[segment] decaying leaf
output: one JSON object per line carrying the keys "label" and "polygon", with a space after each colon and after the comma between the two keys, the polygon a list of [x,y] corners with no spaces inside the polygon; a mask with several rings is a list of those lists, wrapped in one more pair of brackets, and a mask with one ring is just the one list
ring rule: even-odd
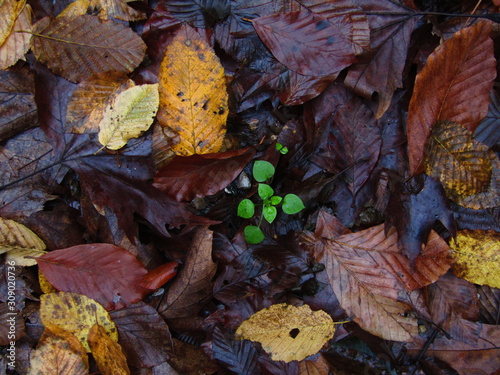
{"label": "decaying leaf", "polygon": [[44,294],[40,297],[41,300],[40,313],[42,324],[52,324],[74,334],[84,346],[87,352],[91,351],[87,340],[89,331],[95,324],[99,324],[104,327],[107,333],[114,341],[118,341],[118,334],[114,323],[112,322],[108,313],[99,303],[83,295],[73,293],[60,292],[56,293]]}
{"label": "decaying leaf", "polygon": [[24,225],[11,220],[0,218],[0,254],[7,252],[7,260],[15,260],[17,266],[32,266],[36,264],[36,260],[34,258],[38,257],[46,253],[45,249],[46,245],[37,235]]}
{"label": "decaying leaf", "polygon": [[461,124],[472,133],[488,112],[489,97],[496,74],[496,62],[493,49],[493,41],[489,38],[491,27],[488,22],[482,21],[461,30],[438,47],[429,57],[425,66],[416,77],[415,86],[408,110],[407,131],[410,172],[414,175],[423,169],[422,162],[424,158],[425,146],[429,138],[431,128],[437,121],[446,120]]}
{"label": "decaying leaf", "polygon": [[112,150],[118,150],[127,144],[128,140],[137,137],[143,132],[149,129],[152,124],[158,108],[159,103],[158,84],[146,84],[132,87],[118,94],[110,104],[105,108],[103,117],[100,123],[99,142],[104,146]]}
{"label": "decaying leaf", "polygon": [[218,58],[204,39],[191,27],[183,25],[167,48],[160,68],[159,77],[160,109],[158,115],[158,119],[162,127],[167,128],[165,137],[169,137],[168,131],[172,130],[180,135],[179,143],[172,146],[172,150],[178,155],[184,155],[201,154],[219,151],[222,145],[228,113],[228,98],[224,75],[224,70]]}
{"label": "decaying leaf", "polygon": [[34,53],[38,59],[49,67],[54,72],[73,82],[79,82],[89,78],[94,74],[110,71],[130,72],[137,67],[144,57],[146,46],[140,37],[129,28],[112,21],[102,21],[94,16],[85,15],[73,18],[56,18],[52,20],[43,19],[36,25],[32,40]]}
{"label": "decaying leaf", "polygon": [[130,371],[128,367],[126,358],[120,345],[108,335],[104,327],[96,323],[89,331],[88,337],[88,341],[92,354],[95,359],[100,372],[104,375],[129,375]]}
{"label": "decaying leaf", "polygon": [[265,350],[270,354],[273,360],[289,362],[295,360],[299,361],[310,355],[316,354],[328,340],[332,338],[335,331],[334,323],[331,317],[323,311],[312,311],[308,305],[297,307],[283,303],[273,305],[254,314],[240,325],[236,332],[238,338],[260,342]]}
{"label": "decaying leaf", "polygon": [[127,4],[130,1],[118,0],[90,0],[90,6],[93,7],[99,11],[99,16],[104,19],[110,17],[126,21],[135,21],[140,20],[145,18],[145,14],[132,8],[132,7]]}
{"label": "decaying leaf", "polygon": [[493,231],[475,230],[465,230],[457,232],[457,238],[452,241],[451,246],[454,251],[455,262],[453,266],[453,271],[456,276],[463,278],[473,283],[483,285],[488,285],[496,288],[500,288],[500,275],[499,271],[500,267],[500,237],[498,233]]}
{"label": "decaying leaf", "polygon": [[72,18],[80,16],[86,14],[90,5],[90,0],[76,0],[68,5],[64,10],[57,15],[57,17],[61,18],[65,17],[68,18]]}
{"label": "decaying leaf", "polygon": [[[31,5],[27,4],[17,18],[14,24],[12,31],[3,44],[0,42],[0,69],[5,69],[15,64],[18,60],[23,59],[30,46],[31,36],[30,32],[32,28],[32,24],[31,20],[32,16],[32,10]],[[19,3],[23,3],[20,0]]]}
{"label": "decaying leaf", "polygon": [[46,323],[44,332],[35,351],[30,355],[30,367],[28,375],[52,374],[53,375],[88,375],[89,371],[88,355],[85,348],[75,335],[68,330],[65,330],[54,324]]}
{"label": "decaying leaf", "polygon": [[0,45],[2,45],[5,41],[11,32],[16,20],[26,4],[26,0],[4,0],[0,2]]}

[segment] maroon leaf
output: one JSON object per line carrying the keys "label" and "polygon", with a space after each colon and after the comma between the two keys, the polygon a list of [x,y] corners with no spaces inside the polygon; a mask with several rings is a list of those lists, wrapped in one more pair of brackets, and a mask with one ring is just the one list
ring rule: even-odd
{"label": "maroon leaf", "polygon": [[137,259],[126,250],[110,244],[85,244],[50,252],[37,259],[38,266],[44,275],[53,286],[60,291],[72,292],[86,295],[100,303],[108,310],[114,310],[122,308],[140,300],[151,291],[140,286],[140,281],[147,271]]}
{"label": "maroon leaf", "polygon": [[336,75],[343,69],[356,61],[350,42],[342,33],[327,20],[322,17],[307,11],[300,11],[261,17],[251,20],[259,36],[277,59],[290,69],[304,75]]}
{"label": "maroon leaf", "polygon": [[203,197],[208,195],[212,195],[223,189],[233,181],[243,169],[252,159],[255,154],[255,147],[248,147],[240,150],[218,153],[195,155],[185,157],[179,156],[175,157],[169,164],[161,168],[155,175],[154,181],[153,185],[173,199],[180,201],[189,201],[196,197]]}

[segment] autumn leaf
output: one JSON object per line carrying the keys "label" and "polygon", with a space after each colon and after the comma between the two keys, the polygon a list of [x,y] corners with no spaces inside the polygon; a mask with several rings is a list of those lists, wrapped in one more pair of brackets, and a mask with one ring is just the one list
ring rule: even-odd
{"label": "autumn leaf", "polygon": [[500,240],[497,232],[491,231],[477,230],[473,231],[467,230],[463,230],[458,232],[456,237],[450,245],[454,251],[455,262],[453,266],[453,271],[455,275],[476,284],[487,285],[500,289],[500,275],[498,271],[500,263],[500,254],[499,250]]}
{"label": "autumn leaf", "polygon": [[88,338],[88,342],[93,356],[96,362],[100,372],[104,375],[129,375],[130,371],[128,367],[126,358],[119,344],[109,336],[104,327],[96,323],[89,331]]}
{"label": "autumn leaf", "polygon": [[172,150],[178,155],[184,155],[201,154],[219,151],[222,145],[228,113],[228,97],[225,84],[224,70],[218,58],[210,47],[195,30],[185,24],[178,32],[167,48],[160,68],[159,77],[160,109],[158,115],[158,119],[162,127],[169,128],[180,135],[180,142],[172,146]]}
{"label": "autumn leaf", "polygon": [[100,129],[99,134],[99,142],[108,149],[117,150],[125,146],[129,139],[137,137],[143,132],[149,129],[152,124],[158,108],[159,103],[158,84],[150,84],[131,87],[117,95],[114,99],[104,110],[103,117],[99,125]]}
{"label": "autumn leaf", "polygon": [[57,18],[52,20],[42,19],[35,27],[32,43],[34,53],[38,59],[56,73],[73,82],[79,82],[87,79],[94,74],[110,71],[130,72],[138,66],[144,57],[146,46],[139,36],[128,28],[112,21],[102,21],[94,16],[83,15],[75,18]]}
{"label": "autumn leaf", "polygon": [[443,43],[430,55],[425,66],[416,78],[415,87],[408,110],[407,131],[410,172],[414,175],[422,170],[425,148],[431,132],[431,128],[437,121],[446,120],[460,124],[473,133],[488,111],[489,97],[496,74],[496,62],[493,51],[493,42],[489,36],[491,28],[490,24],[484,20],[471,26],[458,31],[454,36]]}
{"label": "autumn leaf", "polygon": [[[0,41],[0,69],[6,69],[15,64],[19,59],[24,59],[24,55],[28,52],[30,46],[31,36],[30,32],[32,28],[31,18],[32,20],[32,9],[30,5],[26,4],[14,23],[12,31],[3,44]],[[24,2],[18,1],[19,4]]]}
{"label": "autumn leaf", "polygon": [[54,324],[46,323],[45,329],[37,347],[30,357],[30,367],[28,373],[30,375],[46,374],[61,375],[87,375],[89,371],[88,357],[85,348],[75,335],[71,332],[63,329]]}
{"label": "autumn leaf", "polygon": [[46,325],[55,325],[65,330],[74,334],[84,346],[87,352],[91,351],[87,340],[89,331],[94,324],[99,324],[103,326],[108,334],[112,337],[114,341],[118,341],[118,336],[115,324],[111,321],[108,313],[103,307],[95,301],[83,295],[73,293],[60,292],[56,293],[44,294],[40,297],[41,300],[40,313],[42,324]]}
{"label": "autumn leaf", "polygon": [[0,218],[0,254],[7,252],[7,256],[6,261],[10,261],[14,260],[16,265],[23,266],[32,266],[36,264],[36,260],[34,258],[38,257],[46,253],[45,249],[46,245],[37,235],[24,225],[11,220]]}
{"label": "autumn leaf", "polygon": [[3,0],[0,4],[0,47],[5,41],[11,32],[16,20],[26,4],[26,0]]}
{"label": "autumn leaf", "polygon": [[90,6],[94,8],[99,11],[99,16],[104,19],[107,19],[108,17],[115,18],[120,20],[129,21],[137,21],[146,18],[144,13],[136,10],[127,4],[127,1],[117,0],[90,0]]}
{"label": "autumn leaf", "polygon": [[246,375],[250,375],[254,374],[258,367],[258,358],[259,356],[256,349],[250,341],[240,340],[236,340],[232,338],[227,334],[223,332],[217,325],[214,330],[212,338],[213,342],[213,354],[216,359],[227,365],[229,369],[235,373]]}
{"label": "autumn leaf", "polygon": [[236,332],[237,338],[260,342],[264,350],[270,354],[273,360],[289,362],[295,360],[299,361],[310,355],[316,354],[328,340],[332,338],[335,331],[334,324],[331,317],[323,311],[312,311],[308,305],[297,307],[283,303],[273,305],[254,314],[240,325]]}
{"label": "autumn leaf", "polygon": [[171,261],[173,262],[168,262],[150,271],[142,277],[140,284],[141,287],[151,290],[155,290],[159,288],[166,283],[176,275],[176,270],[179,262]]}
{"label": "autumn leaf", "polygon": [[215,21],[224,19],[228,15],[230,8],[230,0],[205,0],[199,1],[171,0],[165,4],[169,12],[182,21],[190,24],[191,26],[201,28],[212,26]]}

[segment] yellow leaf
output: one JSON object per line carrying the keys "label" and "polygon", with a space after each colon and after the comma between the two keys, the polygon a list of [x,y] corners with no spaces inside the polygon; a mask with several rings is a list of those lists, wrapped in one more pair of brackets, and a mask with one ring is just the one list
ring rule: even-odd
{"label": "yellow leaf", "polygon": [[54,325],[48,324],[45,328],[44,332],[35,351],[30,358],[30,367],[28,375],[88,375],[89,371],[88,356],[85,349],[77,338],[71,333]]}
{"label": "yellow leaf", "polygon": [[146,85],[135,86],[130,88],[116,96],[112,103],[105,108],[103,118],[100,124],[99,142],[109,149],[116,150],[126,145],[129,139],[137,137],[143,132],[149,129],[152,124],[158,108],[159,103],[158,84],[144,84]]}
{"label": "yellow leaf", "polygon": [[217,56],[204,39],[191,27],[184,24],[167,48],[159,70],[160,94],[160,107],[158,119],[166,134],[172,130],[180,135],[179,143],[172,146],[172,151],[178,155],[188,155],[210,153],[219,151],[223,143],[226,121],[228,114],[228,96],[226,91],[224,70]]}
{"label": "yellow leaf", "polygon": [[270,354],[272,359],[288,362],[295,360],[299,361],[318,352],[326,342],[332,338],[335,331],[334,323],[329,315],[323,311],[312,311],[308,305],[297,307],[283,303],[273,305],[254,314],[240,325],[236,332],[237,338],[260,342],[264,350]]}
{"label": "yellow leaf", "polygon": [[[23,59],[30,46],[31,36],[30,32],[32,29],[32,24],[31,20],[32,16],[32,9],[30,5],[26,5],[16,20],[11,33],[0,47],[0,69],[6,69],[16,63],[19,59]],[[26,31],[24,32],[18,32],[20,31]]]}
{"label": "yellow leaf", "polygon": [[89,330],[88,340],[93,356],[102,375],[129,375],[130,371],[128,367],[126,358],[120,345],[109,337],[104,328],[100,324],[96,324]]}
{"label": "yellow leaf", "polygon": [[86,14],[88,9],[90,6],[90,0],[77,0],[67,6],[62,12],[57,15],[57,17],[65,17],[72,18]]}
{"label": "yellow leaf", "polygon": [[40,286],[40,288],[42,291],[42,292],[47,294],[52,293],[56,293],[58,290],[51,285],[50,283],[40,270],[38,270],[38,278]]}
{"label": "yellow leaf", "polygon": [[5,41],[11,32],[15,22],[22,10],[27,0],[0,0],[0,45],[2,45]]}
{"label": "yellow leaf", "polygon": [[46,253],[45,249],[46,245],[37,235],[24,225],[11,220],[0,218],[0,254],[7,252],[7,260],[14,260],[18,266],[31,266],[37,264],[35,258],[40,256]]}
{"label": "yellow leaf", "polygon": [[143,19],[147,18],[145,14],[134,9],[127,4],[130,0],[91,0],[91,6],[96,9],[100,11],[99,16],[104,19],[110,17],[126,21],[134,21]]}
{"label": "yellow leaf", "polygon": [[89,331],[94,324],[99,324],[103,326],[108,334],[114,341],[118,341],[118,335],[117,330],[108,313],[99,303],[83,295],[66,292],[57,292],[59,293],[42,294],[41,299],[40,315],[43,325],[49,324],[53,324],[74,334],[80,341],[89,353],[90,349],[87,339]]}
{"label": "yellow leaf", "polygon": [[457,276],[462,278],[472,283],[483,285],[487,285],[500,289],[500,236],[496,231],[470,230],[464,230],[458,232],[456,237],[450,245],[454,250],[454,258],[457,260],[453,266],[453,273]]}

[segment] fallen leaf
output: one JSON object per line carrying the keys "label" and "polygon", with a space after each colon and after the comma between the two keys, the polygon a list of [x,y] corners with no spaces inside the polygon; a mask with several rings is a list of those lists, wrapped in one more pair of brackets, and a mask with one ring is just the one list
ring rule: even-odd
{"label": "fallen leaf", "polygon": [[63,11],[58,14],[57,17],[62,18],[64,17],[69,18],[73,18],[84,15],[86,14],[88,9],[90,6],[90,0],[77,0],[66,6],[66,7]]}
{"label": "fallen leaf", "polygon": [[15,264],[19,266],[31,266],[36,265],[36,261],[34,258],[38,257],[46,253],[45,249],[46,245],[37,235],[24,225],[11,220],[0,218],[0,254],[7,252],[7,256],[6,261],[15,260]]}
{"label": "fallen leaf", "polygon": [[118,334],[115,325],[110,319],[108,312],[97,302],[83,295],[65,292],[57,292],[59,293],[42,294],[40,298],[41,302],[40,309],[40,316],[43,325],[55,325],[65,330],[74,334],[84,346],[87,352],[91,352],[87,339],[89,330],[96,324],[102,325],[113,340],[118,342]]}
{"label": "fallen leaf", "polygon": [[[17,18],[14,24],[12,31],[3,44],[0,41],[0,69],[6,69],[15,64],[19,59],[24,59],[24,55],[28,52],[30,45],[32,24],[31,20],[32,16],[32,7],[27,3]],[[17,3],[23,3],[22,1]]]}
{"label": "fallen leaf", "polygon": [[136,10],[127,4],[127,1],[117,0],[91,0],[90,3],[91,6],[100,11],[100,16],[105,19],[109,17],[114,18],[121,20],[128,21],[137,21],[146,18],[144,13]]}
{"label": "fallen leaf", "polygon": [[5,0],[0,3],[0,47],[5,41],[11,32],[16,20],[26,4],[26,0]]}
{"label": "fallen leaf", "polygon": [[17,341],[27,334],[26,333],[25,321],[20,311],[15,308],[8,302],[0,302],[0,317],[1,321],[0,326],[0,345],[5,346],[10,346],[11,341]]}
{"label": "fallen leaf", "polygon": [[487,285],[500,289],[500,275],[498,271],[500,264],[500,252],[498,251],[500,243],[500,239],[498,233],[493,231],[477,230],[473,231],[469,230],[463,230],[458,232],[456,237],[450,245],[454,251],[455,262],[453,266],[453,273],[457,276],[476,284]]}
{"label": "fallen leaf", "polygon": [[64,249],[52,251],[37,259],[38,265],[41,271],[50,283],[58,290],[82,294],[97,301],[108,310],[119,309],[141,300],[150,290],[140,286],[140,282],[147,272],[143,265],[128,251],[111,244],[83,244]]}
{"label": "fallen leaf", "polygon": [[95,324],[90,328],[88,336],[88,342],[93,356],[102,375],[129,375],[130,371],[127,364],[127,360],[119,344],[109,336],[104,327],[98,324]]}
{"label": "fallen leaf", "polygon": [[112,21],[102,21],[94,16],[85,15],[73,18],[56,18],[52,20],[42,19],[37,25],[33,34],[32,47],[37,59],[48,66],[54,72],[73,82],[82,81],[95,74],[107,71],[117,71],[128,73],[135,69],[144,58],[146,46],[139,36],[127,27]]}
{"label": "fallen leaf", "polygon": [[489,108],[488,113],[484,119],[481,122],[474,132],[474,138],[478,141],[486,145],[491,148],[496,146],[497,150],[500,146],[500,127],[497,125],[500,120],[500,98],[496,91],[492,91],[490,95],[490,99],[491,99]]}
{"label": "fallen leaf", "polygon": [[89,369],[88,357],[85,348],[74,334],[53,324],[47,324],[47,325],[36,349],[30,356],[30,367],[28,375],[50,374],[55,375],[88,375]]}
{"label": "fallen leaf", "polygon": [[408,110],[407,131],[410,171],[413,176],[423,170],[422,162],[424,158],[425,146],[429,139],[432,125],[443,120],[455,122],[473,132],[488,112],[489,97],[496,74],[496,62],[493,51],[493,42],[489,36],[491,28],[490,23],[482,21],[459,31],[452,37],[439,46],[429,57],[425,66],[417,75],[414,89]]}
{"label": "fallen leaf", "polygon": [[217,326],[214,329],[212,339],[212,351],[214,358],[223,363],[233,372],[242,375],[254,375],[258,368],[258,355],[257,351],[251,342],[247,341],[235,340],[225,333]]}
{"label": "fallen leaf", "polygon": [[184,266],[179,270],[178,275],[167,290],[167,294],[158,308],[159,313],[164,317],[168,319],[175,318],[180,318],[193,315],[202,308],[204,300],[212,292],[212,279],[216,271],[217,266],[212,259],[212,242],[213,232],[209,230],[205,227],[201,227],[194,235],[189,254]]}
{"label": "fallen leaf", "polygon": [[171,261],[173,262],[168,262],[150,271],[142,277],[140,284],[141,287],[151,290],[155,290],[159,288],[166,283],[176,275],[176,270],[179,262]]}
{"label": "fallen leaf", "polygon": [[229,0],[203,0],[199,1],[179,0],[171,0],[165,4],[168,10],[176,17],[183,22],[188,22],[191,26],[201,28],[211,27],[216,21],[224,19],[229,13],[231,4]]}
{"label": "fallen leaf", "polygon": [[178,32],[167,48],[160,68],[159,77],[160,109],[158,115],[160,126],[169,128],[180,135],[180,142],[172,146],[172,150],[178,155],[202,154],[219,151],[222,145],[228,113],[228,98],[224,75],[224,70],[218,58],[208,44],[194,29],[185,24]]}
{"label": "fallen leaf", "polygon": [[333,336],[335,329],[332,318],[323,311],[312,311],[308,305],[297,307],[283,303],[273,305],[257,312],[239,326],[236,332],[236,338],[260,342],[264,350],[269,353],[273,361],[300,361],[306,357],[317,353]]}
{"label": "fallen leaf", "polygon": [[117,150],[125,146],[130,139],[138,137],[151,126],[155,118],[159,103],[158,84],[150,84],[131,87],[117,95],[113,100],[104,110],[103,117],[99,125],[99,142],[108,149]]}

